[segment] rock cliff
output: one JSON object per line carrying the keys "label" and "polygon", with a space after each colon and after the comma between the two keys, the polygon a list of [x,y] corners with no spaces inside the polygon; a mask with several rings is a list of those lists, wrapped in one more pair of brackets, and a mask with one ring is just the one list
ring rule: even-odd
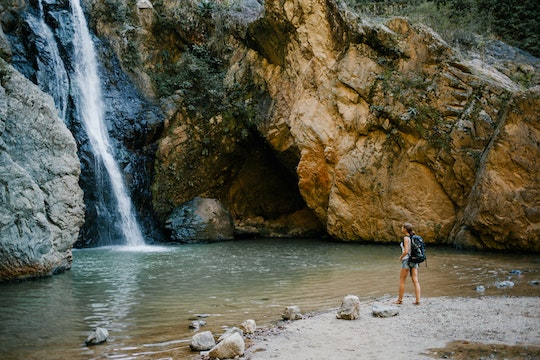
{"label": "rock cliff", "polygon": [[75,141],[65,125],[59,118],[52,99],[0,58],[0,239],[0,280],[13,280],[48,275],[71,267],[71,250],[84,219],[83,193],[78,184],[80,169]]}
{"label": "rock cliff", "polygon": [[540,154],[540,139],[538,110],[540,87],[523,91],[506,76],[481,61],[464,59],[429,29],[400,18],[390,20],[384,24],[369,24],[357,21],[347,21],[331,0],[285,1],[270,0],[265,2],[265,15],[250,25],[245,49],[237,49],[227,81],[255,83],[267,90],[273,102],[271,119],[256,126],[274,150],[281,154],[293,148],[299,156],[296,168],[300,193],[331,236],[342,240],[389,241],[398,237],[401,223],[408,220],[413,223],[430,243],[448,243],[466,247],[502,249],[540,250],[539,203],[538,179],[540,167],[535,160]]}
{"label": "rock cliff", "polygon": [[[523,89],[500,71],[480,60],[462,56],[429,29],[399,17],[379,24],[349,18],[331,0],[289,1],[266,0],[263,15],[250,23],[245,34],[228,40],[234,46],[225,80],[226,88],[255,88],[260,97],[248,97],[258,111],[252,123],[275,157],[297,180],[299,194],[330,236],[345,241],[393,241],[400,236],[399,229],[404,220],[412,222],[429,243],[449,244],[469,248],[540,250],[538,165],[535,161],[539,154],[538,107],[539,88]],[[223,160],[237,149],[234,138],[219,131],[208,143],[229,144],[216,153],[210,153],[209,163],[220,164],[220,177],[197,177],[197,182],[186,182],[179,174],[201,173],[201,169],[210,169],[206,161],[186,157],[195,147],[188,142],[204,142],[202,124],[177,112],[171,115],[158,152],[154,203],[166,212],[202,191],[207,196],[210,183],[230,189],[231,180],[222,177],[233,162]],[[223,202],[231,207],[238,206],[237,198]],[[214,117],[209,123],[220,123],[222,118]]]}

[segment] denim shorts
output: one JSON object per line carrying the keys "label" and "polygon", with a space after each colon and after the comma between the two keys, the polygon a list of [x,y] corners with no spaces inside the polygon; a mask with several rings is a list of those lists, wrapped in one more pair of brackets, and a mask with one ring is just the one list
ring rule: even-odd
{"label": "denim shorts", "polygon": [[407,259],[403,259],[405,260],[402,260],[401,268],[406,269],[414,268],[418,268],[419,266],[419,264],[413,263],[409,263],[409,260]]}

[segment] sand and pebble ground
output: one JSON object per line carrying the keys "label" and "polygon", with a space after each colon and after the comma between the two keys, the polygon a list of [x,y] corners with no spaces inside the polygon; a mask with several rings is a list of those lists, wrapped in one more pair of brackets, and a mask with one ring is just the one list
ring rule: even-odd
{"label": "sand and pebble ground", "polygon": [[451,359],[540,359],[540,297],[496,297],[452,298],[448,297],[424,298],[419,306],[413,305],[414,297],[407,296],[399,307],[399,315],[383,318],[372,316],[372,305],[392,305],[393,299],[388,296],[361,304],[359,319],[352,320],[336,319],[337,308],[308,315],[301,320],[277,322],[274,327],[260,329],[250,337],[244,358],[252,360],[279,359],[293,359],[298,360],[319,359],[387,359],[400,360],[440,358]]}

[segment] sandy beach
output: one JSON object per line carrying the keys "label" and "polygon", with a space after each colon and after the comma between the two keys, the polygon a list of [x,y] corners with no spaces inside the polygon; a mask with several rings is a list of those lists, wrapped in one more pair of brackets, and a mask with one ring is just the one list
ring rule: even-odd
{"label": "sandy beach", "polygon": [[336,319],[337,308],[313,314],[306,314],[302,320],[277,322],[275,327],[260,329],[254,334],[248,336],[248,346],[244,358],[253,360],[274,359],[293,359],[298,360],[319,359],[427,359],[434,358],[457,359],[540,359],[540,297],[524,297],[424,298],[419,306],[413,305],[413,296],[406,296],[402,305],[398,305],[399,315],[383,318],[372,316],[372,305],[392,305],[393,298],[387,296],[361,305],[359,318],[354,320]]}

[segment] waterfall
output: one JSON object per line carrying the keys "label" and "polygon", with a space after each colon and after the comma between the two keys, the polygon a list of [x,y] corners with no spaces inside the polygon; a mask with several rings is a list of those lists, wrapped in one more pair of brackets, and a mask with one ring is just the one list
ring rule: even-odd
{"label": "waterfall", "polygon": [[108,133],[104,119],[105,115],[105,108],[101,90],[101,82],[98,74],[97,57],[84,14],[79,0],[70,0],[73,20],[74,74],[72,82],[75,104],[79,114],[81,122],[86,130],[91,148],[97,161],[102,164],[96,164],[96,172],[101,172],[104,167],[105,173],[96,174],[97,179],[108,176],[117,205],[117,209],[121,224],[120,223],[126,246],[144,246],[144,238],[135,217],[132,204],[124,183],[121,171],[113,156],[113,150],[110,144]]}
{"label": "waterfall", "polygon": [[39,50],[39,55],[36,60],[37,64],[36,81],[42,90],[52,96],[54,100],[61,119],[65,121],[66,117],[66,112],[69,94],[69,81],[66,69],[60,55],[56,41],[52,32],[45,22],[42,0],[39,0],[39,16],[30,15],[28,19],[28,23],[36,37],[35,41],[40,43]]}

